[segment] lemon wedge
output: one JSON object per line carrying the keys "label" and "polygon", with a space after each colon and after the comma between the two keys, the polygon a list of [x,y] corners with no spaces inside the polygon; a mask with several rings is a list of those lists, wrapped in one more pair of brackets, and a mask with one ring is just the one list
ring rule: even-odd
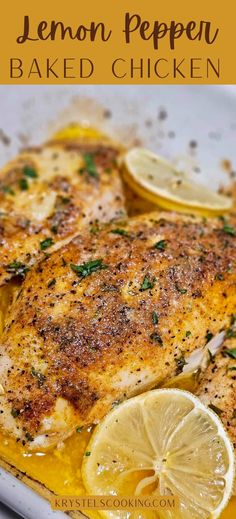
{"label": "lemon wedge", "polygon": [[153,510],[125,511],[99,511],[102,516],[108,518],[136,518],[197,519],[218,518],[229,500],[233,485],[234,475],[234,455],[231,443],[218,416],[200,402],[198,398],[188,392],[177,389],[157,389],[132,398],[112,410],[95,430],[87,448],[82,467],[83,481],[87,491],[92,495],[174,495],[180,498],[180,510],[157,511]]}
{"label": "lemon wedge", "polygon": [[56,132],[53,137],[56,140],[74,140],[83,138],[90,139],[96,139],[100,137],[101,137],[101,132],[92,127],[83,126],[78,124],[71,124]]}
{"label": "lemon wedge", "polygon": [[171,378],[163,384],[162,388],[174,388],[181,389],[189,391],[193,393],[195,392],[198,386],[199,382],[199,370],[196,369],[196,370],[185,373],[182,373]]}
{"label": "lemon wedge", "polygon": [[123,158],[123,164],[124,178],[133,190],[142,197],[165,209],[189,213],[197,213],[205,215],[217,214],[221,214],[228,211],[232,208],[232,200],[225,196],[216,193],[192,181],[187,174],[177,171],[172,164],[155,154],[145,149],[139,148],[133,148],[126,153]]}

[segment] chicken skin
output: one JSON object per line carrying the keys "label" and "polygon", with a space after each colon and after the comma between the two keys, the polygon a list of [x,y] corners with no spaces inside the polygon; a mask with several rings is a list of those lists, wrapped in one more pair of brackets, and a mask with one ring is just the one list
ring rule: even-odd
{"label": "chicken skin", "polygon": [[188,356],[194,349],[204,346],[211,336],[229,328],[236,302],[236,218],[210,220],[170,213],[153,213],[98,227],[92,232],[83,230],[76,238],[32,268],[27,274],[15,302],[8,313],[1,341],[1,369],[0,424],[3,429],[33,449],[50,447],[72,434],[76,427],[99,422],[111,407],[125,399],[161,384],[169,378],[181,372]]}
{"label": "chicken skin", "polygon": [[233,328],[229,328],[228,335],[232,334],[235,337],[226,340],[222,349],[219,353],[211,358],[209,366],[202,374],[199,381],[199,385],[196,393],[204,404],[210,406],[220,417],[233,443],[235,450],[236,448],[236,339],[235,341],[236,334]]}
{"label": "chicken skin", "polygon": [[119,150],[108,142],[100,143],[90,143],[66,140],[52,142],[38,148],[33,148],[23,152],[0,171],[0,287],[13,276],[19,276],[23,277],[33,263],[46,253],[59,247],[74,236],[81,227],[92,225],[98,221],[108,222],[124,214],[124,201],[122,184],[115,161]]}

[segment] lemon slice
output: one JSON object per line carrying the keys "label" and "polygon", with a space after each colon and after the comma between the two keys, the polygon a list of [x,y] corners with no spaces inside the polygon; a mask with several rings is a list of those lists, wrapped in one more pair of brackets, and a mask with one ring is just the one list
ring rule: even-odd
{"label": "lemon slice", "polygon": [[83,126],[78,124],[71,124],[61,129],[57,132],[54,134],[53,138],[56,140],[74,140],[83,138],[90,139],[96,139],[100,137],[101,137],[101,132],[92,127]]}
{"label": "lemon slice", "polygon": [[177,389],[156,389],[126,401],[111,411],[95,430],[87,448],[82,467],[82,475],[87,492],[92,495],[177,495],[180,500],[179,510],[146,511],[100,511],[101,515],[107,518],[139,518],[198,519],[217,518],[228,502],[233,487],[234,473],[234,455],[231,443],[218,416],[200,402],[198,398],[188,392]]}
{"label": "lemon slice", "polygon": [[211,191],[204,186],[198,184],[190,180],[186,174],[176,170],[172,164],[155,154],[145,149],[139,148],[133,148],[125,154],[123,159],[124,171],[124,177],[127,182],[134,191],[144,198],[166,209],[174,210],[184,212],[198,213],[207,215],[218,214],[229,211],[232,207],[232,200],[229,198]]}

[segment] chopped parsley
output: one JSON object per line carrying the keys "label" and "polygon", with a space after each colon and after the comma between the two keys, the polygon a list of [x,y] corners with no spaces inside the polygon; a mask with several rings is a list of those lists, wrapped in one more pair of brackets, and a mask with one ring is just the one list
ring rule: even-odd
{"label": "chopped parsley", "polygon": [[25,436],[28,441],[33,441],[34,439],[30,433],[28,431],[27,433],[26,431]]}
{"label": "chopped parsley", "polygon": [[28,182],[26,178],[23,178],[19,179],[19,186],[22,191],[28,190],[29,186]]}
{"label": "chopped parsley", "polygon": [[70,203],[71,199],[68,197],[61,196],[60,199],[60,203],[64,205],[66,205]]}
{"label": "chopped parsley", "polygon": [[92,260],[84,263],[80,265],[70,264],[71,269],[82,278],[84,278],[99,270],[108,268],[108,266],[104,264],[103,263],[103,259],[99,259],[95,260]]}
{"label": "chopped parsley", "polygon": [[154,277],[152,280],[148,277],[150,276],[145,276],[142,282],[140,289],[140,291],[144,291],[148,289],[152,289],[154,287],[156,279]]}
{"label": "chopped parsley", "polygon": [[224,223],[226,223],[226,219],[224,215],[219,215],[218,218],[218,220]]}
{"label": "chopped parsley", "polygon": [[183,355],[179,356],[181,357],[175,359],[176,365],[176,375],[182,373],[184,366],[187,364]]}
{"label": "chopped parsley", "polygon": [[54,243],[53,239],[50,237],[40,242],[40,248],[41,250],[45,250],[53,245]]}
{"label": "chopped parsley", "polygon": [[223,410],[211,403],[208,407],[212,410],[219,416],[222,414]]}
{"label": "chopped parsley", "polygon": [[33,366],[31,369],[31,375],[37,379],[38,381],[38,386],[41,387],[44,383],[46,379],[45,375],[44,375],[38,371],[37,372]]}
{"label": "chopped parsley", "polygon": [[220,280],[224,280],[224,275],[220,273],[217,273],[215,277],[215,279]]}
{"label": "chopped parsley", "polygon": [[51,231],[55,234],[59,233],[58,232],[58,225],[54,225],[51,227]]}
{"label": "chopped parsley", "polygon": [[230,321],[231,327],[226,330],[226,338],[236,338],[236,329],[235,325],[236,323],[236,314],[232,314],[231,316],[231,320]]}
{"label": "chopped parsley", "polygon": [[236,314],[232,314],[231,317],[231,325],[234,325],[236,322]]}
{"label": "chopped parsley", "polygon": [[214,359],[214,353],[213,355],[211,351],[208,347],[208,351],[207,349],[209,356],[210,361],[211,363]]}
{"label": "chopped parsley", "polygon": [[76,428],[76,432],[78,433],[81,433],[83,429],[83,426],[79,426]]}
{"label": "chopped parsley", "polygon": [[158,324],[159,317],[157,313],[155,312],[157,311],[153,311],[152,314],[152,321],[154,325]]}
{"label": "chopped parsley", "polygon": [[227,349],[222,352],[224,353],[230,357],[234,359],[236,359],[236,348],[231,348],[233,349]]}
{"label": "chopped parsley", "polygon": [[13,189],[9,186],[2,186],[1,190],[6,194],[15,195],[15,193]]}
{"label": "chopped parsley", "polygon": [[17,261],[14,261],[6,266],[6,271],[17,276],[23,276],[29,271],[29,267],[22,263]]}
{"label": "chopped parsley", "polygon": [[225,223],[223,227],[223,231],[227,234],[232,236],[236,236],[236,229],[227,223]]}
{"label": "chopped parsley", "polygon": [[129,233],[124,229],[118,228],[113,230],[110,232],[113,234],[115,234],[123,236],[129,236]]}
{"label": "chopped parsley", "polygon": [[47,288],[52,288],[50,287],[55,286],[56,282],[56,279],[54,278],[51,280],[50,280],[47,286],[49,287]]}
{"label": "chopped parsley", "polygon": [[177,291],[182,294],[186,294],[187,293],[187,289],[186,288],[182,288],[178,286],[178,284],[175,285]]}
{"label": "chopped parsley", "polygon": [[90,233],[93,234],[97,234],[100,230],[98,223],[94,223],[90,228]]}
{"label": "chopped parsley", "polygon": [[23,169],[23,173],[26,177],[31,178],[37,178],[38,176],[37,172],[36,171],[33,167],[29,166],[26,165]]}
{"label": "chopped parsley", "polygon": [[236,330],[232,328],[228,328],[230,329],[227,329],[226,334],[226,338],[236,338]]}
{"label": "chopped parsley", "polygon": [[150,335],[150,339],[155,342],[160,343],[158,344],[163,345],[163,341],[159,334],[155,332],[154,332]]}
{"label": "chopped parsley", "polygon": [[156,243],[155,242],[154,248],[159,250],[163,250],[162,251],[166,249],[167,245],[167,241],[163,239],[164,240],[161,240]]}
{"label": "chopped parsley", "polygon": [[14,408],[12,408],[11,413],[11,415],[15,418],[17,418],[19,416],[20,412],[18,409]]}
{"label": "chopped parsley", "polygon": [[213,334],[212,333],[208,331],[205,336],[206,342],[207,343],[213,338]]}
{"label": "chopped parsley", "polygon": [[92,454],[91,453],[90,451],[86,451],[84,455],[87,457],[88,457]]}
{"label": "chopped parsley", "polygon": [[186,335],[185,333],[186,337],[192,336],[191,335],[191,331],[187,330],[189,331],[186,331]]}
{"label": "chopped parsley", "polygon": [[[84,161],[85,165],[85,170],[90,176],[95,178],[99,178],[99,175],[95,164],[93,155],[89,153],[85,153],[83,156]],[[82,171],[83,173],[83,170]]]}

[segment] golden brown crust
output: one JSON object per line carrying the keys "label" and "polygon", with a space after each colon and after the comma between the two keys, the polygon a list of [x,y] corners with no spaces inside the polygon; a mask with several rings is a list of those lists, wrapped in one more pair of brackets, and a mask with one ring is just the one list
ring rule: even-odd
{"label": "golden brown crust", "polygon": [[[14,424],[19,428],[16,434],[25,441],[42,433],[44,420],[51,417],[55,410],[56,401],[62,399],[70,404],[70,413],[63,434],[70,434],[76,424],[85,424],[100,420],[114,403],[159,384],[182,370],[185,358],[194,349],[204,345],[210,335],[228,327],[235,308],[236,273],[235,269],[236,251],[234,233],[226,232],[225,224],[217,218],[207,221],[197,218],[165,213],[160,215],[156,213],[89,232],[82,232],[69,244],[34,268],[29,274],[7,320],[7,324],[2,341],[2,351],[5,358],[9,356],[11,366],[3,374],[3,384],[6,392],[1,404],[15,410]],[[90,261],[96,261],[93,272],[88,272]],[[227,224],[229,228],[235,228],[235,216]],[[7,428],[3,412],[0,416],[3,426]],[[54,424],[54,432],[61,433]],[[80,267],[77,273],[75,265]]]}
{"label": "golden brown crust", "polygon": [[236,339],[226,340],[222,351],[212,358],[208,367],[202,374],[199,382],[199,386],[197,390],[197,394],[204,404],[210,406],[220,417],[236,449],[236,359],[231,357],[232,351],[236,352]]}
{"label": "golden brown crust", "polygon": [[44,253],[41,249],[41,243],[49,239],[52,244],[49,248],[58,248],[60,244],[74,236],[81,227],[92,224],[97,221],[107,222],[121,216],[124,212],[124,203],[123,190],[116,163],[118,149],[108,144],[89,144],[77,142],[70,143],[65,141],[51,143],[45,146],[24,151],[13,161],[6,166],[0,173],[0,286],[15,274],[22,274]]}

